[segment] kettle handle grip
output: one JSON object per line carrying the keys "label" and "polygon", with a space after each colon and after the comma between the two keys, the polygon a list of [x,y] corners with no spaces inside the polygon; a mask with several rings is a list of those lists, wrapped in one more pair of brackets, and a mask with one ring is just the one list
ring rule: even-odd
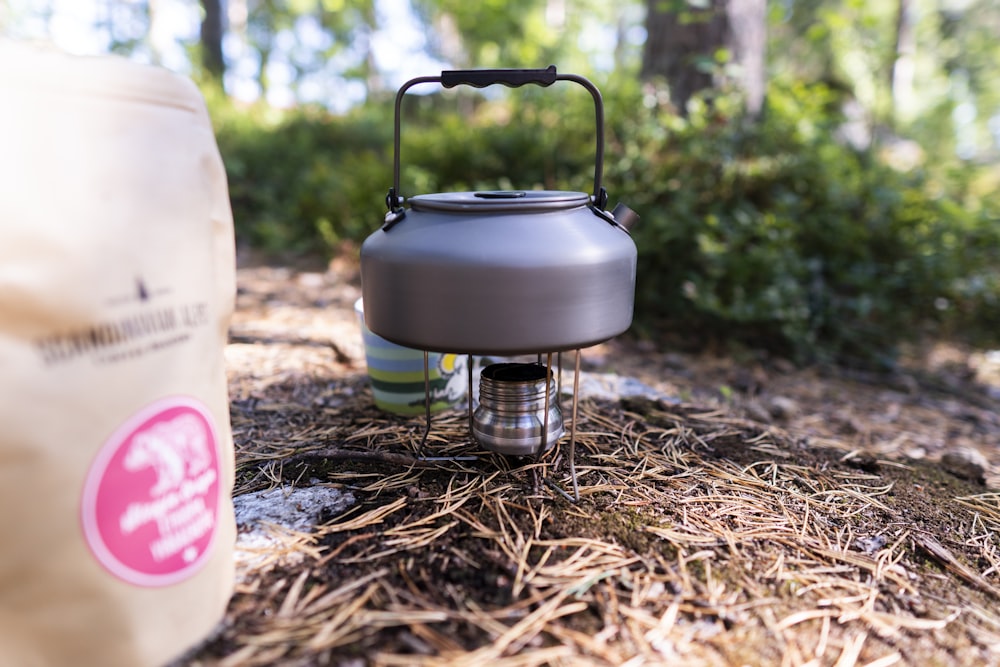
{"label": "kettle handle grip", "polygon": [[388,210],[387,221],[390,216],[400,216],[403,210],[400,199],[400,142],[401,106],[403,97],[409,88],[422,83],[439,83],[447,89],[460,85],[468,85],[479,88],[495,84],[516,87],[531,83],[546,87],[557,81],[571,81],[583,86],[591,95],[595,103],[596,143],[593,202],[598,209],[603,210],[607,203],[607,194],[602,185],[604,150],[604,111],[601,93],[595,85],[584,77],[572,74],[559,74],[554,65],[544,69],[496,69],[443,71],[440,76],[417,77],[404,83],[397,93],[395,101],[393,186],[386,199]]}
{"label": "kettle handle grip", "polygon": [[518,87],[531,83],[546,87],[555,82],[558,76],[556,68],[553,64],[546,69],[500,69],[460,70],[442,71],[441,76],[441,83],[444,88],[452,88],[459,85],[468,85],[478,88],[496,84],[502,84],[509,87]]}

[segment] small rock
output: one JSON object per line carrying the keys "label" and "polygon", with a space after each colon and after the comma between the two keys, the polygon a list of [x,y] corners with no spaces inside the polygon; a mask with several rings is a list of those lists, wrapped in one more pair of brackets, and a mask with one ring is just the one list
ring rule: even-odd
{"label": "small rock", "polygon": [[650,340],[646,339],[641,340],[637,341],[636,346],[639,351],[648,353],[656,351],[658,346],[655,341]]}
{"label": "small rock", "polygon": [[730,374],[729,381],[729,385],[736,391],[750,395],[758,394],[768,385],[768,377],[766,372],[759,365],[751,369],[747,368],[740,368]]}
{"label": "small rock", "polygon": [[757,400],[752,400],[746,403],[745,408],[747,416],[756,421],[769,424],[773,421],[773,417],[770,411],[766,408]]}
{"label": "small rock", "polygon": [[324,516],[333,516],[341,513],[356,502],[353,494],[336,488],[321,486],[297,487],[279,487],[235,496],[233,500],[236,523],[242,531],[251,531],[260,530],[267,524],[277,524],[292,530],[303,532],[310,531],[323,520]]}
{"label": "small rock", "polygon": [[679,371],[686,370],[689,364],[688,358],[682,354],[674,352],[670,352],[661,354],[660,361],[664,367],[672,370]]}
{"label": "small rock", "polygon": [[364,659],[360,658],[350,658],[337,663],[337,667],[365,667],[366,663]]}
{"label": "small rock", "polygon": [[874,536],[858,538],[855,542],[855,546],[861,551],[870,555],[874,553],[885,546],[888,540],[883,535],[878,535]]}
{"label": "small rock", "polygon": [[411,485],[406,488],[407,495],[412,498],[419,499],[425,499],[430,498],[432,494],[420,488],[415,485]]}
{"label": "small rock", "polygon": [[920,387],[919,383],[912,375],[906,374],[901,374],[897,379],[899,387],[909,395],[917,395],[920,391]]}
{"label": "small rock", "polygon": [[970,447],[958,447],[945,452],[941,457],[941,464],[945,471],[959,478],[983,484],[985,480],[986,472],[989,467],[989,462],[981,452]]}
{"label": "small rock", "polygon": [[291,550],[270,530],[274,526],[299,533],[312,532],[316,526],[343,512],[356,502],[353,494],[336,488],[323,486],[294,487],[284,486],[256,492],[237,495],[233,499],[234,512],[238,530],[235,548],[235,556],[238,580],[243,581],[249,572],[265,565],[271,559],[276,559],[288,564],[302,562],[304,551]]}
{"label": "small rock", "polygon": [[795,373],[797,369],[794,363],[784,358],[777,358],[772,361],[771,365],[774,370],[781,374],[788,375]]}
{"label": "small rock", "polygon": [[306,272],[298,274],[296,281],[300,287],[307,288],[318,288],[323,286],[324,282],[324,278],[323,274],[312,272]]}
{"label": "small rock", "polygon": [[843,458],[842,461],[850,467],[871,473],[876,473],[879,469],[880,465],[877,459],[871,453],[865,452],[856,452]]}
{"label": "small rock", "polygon": [[865,428],[862,422],[857,418],[848,410],[837,410],[830,418],[830,422],[840,428],[841,432],[849,434],[858,434],[864,432]]}
{"label": "small rock", "polygon": [[782,396],[774,396],[768,400],[768,411],[777,419],[790,419],[796,417],[800,411],[800,407],[798,403],[790,398]]}
{"label": "small rock", "polygon": [[[667,404],[675,404],[680,402],[677,397],[650,386],[632,377],[622,376],[612,373],[593,373],[581,371],[579,386],[579,395],[584,397],[605,398],[611,400],[623,399],[633,397],[644,397],[655,401],[659,400]],[[564,385],[564,391],[568,389]]]}

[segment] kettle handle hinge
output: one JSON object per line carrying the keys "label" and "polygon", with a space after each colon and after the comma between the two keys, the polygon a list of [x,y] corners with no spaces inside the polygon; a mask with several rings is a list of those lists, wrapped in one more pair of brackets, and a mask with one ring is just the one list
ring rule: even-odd
{"label": "kettle handle hinge", "polygon": [[382,231],[388,231],[405,217],[405,210],[402,204],[402,200],[396,191],[396,188],[392,187],[389,190],[385,200],[388,211],[385,216]]}
{"label": "kettle handle hinge", "polygon": [[606,188],[601,186],[592,198],[590,208],[593,213],[613,226],[618,227],[624,230],[617,222],[612,214],[606,210],[609,197]]}
{"label": "kettle handle hinge", "polygon": [[609,198],[608,192],[605,187],[601,186],[595,194],[593,198],[593,205],[602,211],[606,209]]}
{"label": "kettle handle hinge", "polygon": [[639,217],[632,209],[621,203],[617,204],[613,211],[607,211],[608,195],[606,189],[602,187],[599,190],[598,195],[594,197],[590,207],[593,213],[613,226],[631,235],[630,230]]}
{"label": "kettle handle hinge", "polygon": [[629,234],[628,230],[617,222],[611,212],[601,209],[595,205],[591,205],[590,208],[595,215],[613,226]]}

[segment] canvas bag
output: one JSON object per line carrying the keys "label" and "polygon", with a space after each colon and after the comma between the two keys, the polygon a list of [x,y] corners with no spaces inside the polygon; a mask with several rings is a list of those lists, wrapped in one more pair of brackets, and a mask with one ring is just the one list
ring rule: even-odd
{"label": "canvas bag", "polygon": [[202,97],[192,82],[166,71],[112,57],[82,58],[0,42],[0,666],[141,666],[166,664],[210,633],[223,614],[232,589],[235,527],[232,511],[233,455],[223,354],[235,293],[234,237],[225,173]]}

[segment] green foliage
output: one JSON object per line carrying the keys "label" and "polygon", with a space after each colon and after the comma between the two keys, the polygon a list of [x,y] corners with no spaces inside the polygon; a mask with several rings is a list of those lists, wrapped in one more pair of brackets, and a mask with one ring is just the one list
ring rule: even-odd
{"label": "green foliage", "polygon": [[341,241],[362,238],[380,222],[383,213],[381,203],[392,177],[386,163],[391,164],[391,120],[375,117],[370,110],[348,117],[334,117],[318,109],[301,108],[293,111],[277,112],[264,106],[236,109],[223,100],[211,104],[219,146],[226,166],[237,234],[240,241],[273,252],[308,252],[327,251]]}
{"label": "green foliage", "polygon": [[554,30],[546,29],[543,4],[535,0],[481,0],[473,3],[462,0],[417,0],[414,4],[429,24],[446,16],[449,27],[444,29],[438,49],[449,60],[457,61],[461,67],[475,62],[479,67],[501,67],[508,63],[541,63],[550,59],[558,38]]}
{"label": "green foliage", "polygon": [[608,178],[623,181],[643,219],[635,233],[641,260],[636,308],[645,327],[740,341],[777,350],[801,360],[820,358],[868,361],[890,360],[894,345],[927,325],[949,333],[977,333],[995,336],[999,235],[994,211],[976,210],[940,193],[931,195],[929,181],[917,173],[899,173],[880,163],[872,153],[854,151],[834,139],[838,120],[832,93],[823,86],[773,85],[764,121],[752,126],[740,122],[735,101],[722,96],[698,106],[685,121],[660,110],[654,93],[634,91],[616,103],[640,109],[644,118],[616,128],[621,158]]}
{"label": "green foliage", "polygon": [[[665,92],[634,84],[604,87],[608,111],[605,183],[615,202],[621,199],[643,216],[633,234],[640,252],[635,326],[648,336],[676,333],[681,339],[738,341],[800,359],[891,360],[894,346],[908,335],[924,331],[992,336],[1000,329],[1000,227],[996,224],[1000,211],[919,172],[902,173],[885,166],[873,152],[858,152],[837,141],[837,96],[823,85],[773,85],[764,119],[755,125],[742,122],[739,99],[724,94],[696,99],[686,119],[670,113]],[[371,106],[343,118],[302,110],[269,120],[263,110],[216,113],[220,144],[228,169],[237,228],[242,239],[275,250],[315,250],[348,239],[359,242],[380,225],[391,176],[391,109]],[[469,92],[407,97],[402,122],[402,193],[508,188],[592,190],[594,149],[593,103],[583,90],[563,84],[546,89],[526,87],[489,102]]]}

